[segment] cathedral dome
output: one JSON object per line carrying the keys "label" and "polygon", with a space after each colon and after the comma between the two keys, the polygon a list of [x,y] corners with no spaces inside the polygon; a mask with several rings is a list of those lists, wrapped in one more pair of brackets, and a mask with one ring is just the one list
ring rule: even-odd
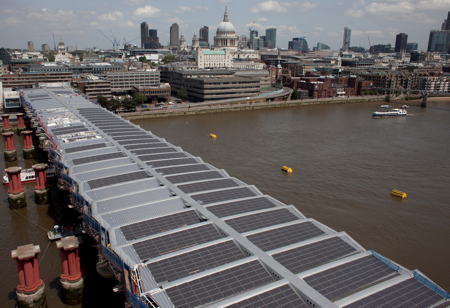
{"label": "cathedral dome", "polygon": [[216,33],[217,35],[222,34],[235,34],[235,28],[233,24],[229,21],[228,12],[226,8],[225,10],[224,17],[222,22],[218,25]]}

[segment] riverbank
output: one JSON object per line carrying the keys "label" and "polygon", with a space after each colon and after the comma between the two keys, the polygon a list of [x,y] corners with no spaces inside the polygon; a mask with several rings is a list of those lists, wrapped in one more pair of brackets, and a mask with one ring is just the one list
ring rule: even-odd
{"label": "riverbank", "polygon": [[130,120],[176,116],[195,115],[208,113],[229,112],[234,111],[255,110],[273,108],[278,108],[302,106],[314,105],[331,104],[363,103],[372,102],[382,102],[386,99],[384,95],[382,96],[375,96],[335,98],[310,99],[283,101],[255,102],[244,100],[242,102],[214,103],[209,104],[203,103],[183,105],[182,106],[172,105],[170,108],[136,112],[130,113],[119,113],[124,118]]}
{"label": "riverbank", "polygon": [[[208,103],[189,104],[178,106],[180,105],[172,105],[168,108],[164,109],[159,109],[144,111],[129,113],[119,113],[124,118],[130,120],[134,120],[150,118],[158,118],[178,116],[196,115],[201,114],[238,111],[253,110],[276,108],[293,107],[315,105],[334,104],[363,103],[376,103],[385,102],[386,95],[380,96],[360,96],[340,98],[306,99],[300,100],[280,101],[258,102],[252,102],[245,99],[240,102],[214,103],[206,104]],[[420,99],[405,100],[405,97],[394,97],[390,100],[398,102],[413,103],[420,102]],[[428,102],[450,99],[446,97],[434,97],[428,98]]]}

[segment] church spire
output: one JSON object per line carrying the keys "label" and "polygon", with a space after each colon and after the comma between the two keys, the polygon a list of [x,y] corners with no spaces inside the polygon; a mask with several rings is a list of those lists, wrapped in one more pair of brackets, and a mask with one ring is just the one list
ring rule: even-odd
{"label": "church spire", "polygon": [[225,6],[225,10],[224,15],[223,22],[229,22],[228,11],[227,6]]}

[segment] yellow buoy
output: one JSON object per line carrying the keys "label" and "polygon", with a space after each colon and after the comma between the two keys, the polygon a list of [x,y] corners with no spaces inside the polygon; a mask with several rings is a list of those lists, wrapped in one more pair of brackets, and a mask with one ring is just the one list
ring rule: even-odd
{"label": "yellow buoy", "polygon": [[400,191],[396,189],[392,189],[391,191],[391,195],[404,199],[405,198],[407,198],[407,194],[404,192]]}
{"label": "yellow buoy", "polygon": [[281,170],[289,174],[292,174],[293,173],[293,169],[287,166],[283,166],[282,165]]}
{"label": "yellow buoy", "polygon": [[209,135],[211,139],[217,139],[217,135],[213,133],[210,133]]}

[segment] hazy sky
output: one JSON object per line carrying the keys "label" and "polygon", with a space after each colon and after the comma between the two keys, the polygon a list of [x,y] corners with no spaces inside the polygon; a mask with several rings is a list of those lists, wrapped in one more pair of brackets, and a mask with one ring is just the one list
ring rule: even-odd
{"label": "hazy sky", "polygon": [[419,42],[419,49],[426,49],[430,29],[439,29],[450,8],[450,0],[310,0],[306,1],[258,0],[117,0],[58,0],[0,0],[0,47],[25,48],[27,41],[31,40],[38,49],[43,42],[53,46],[52,32],[57,41],[62,40],[69,46],[106,48],[112,46],[100,31],[109,35],[113,33],[118,39],[140,44],[139,24],[143,21],[147,22],[150,28],[157,28],[161,43],[166,44],[169,39],[169,27],[174,22],[178,23],[189,44],[193,36],[202,25],[210,26],[210,41],[212,42],[216,26],[222,19],[225,5],[229,6],[230,20],[235,25],[238,35],[248,35],[248,28],[252,25],[261,31],[272,26],[277,28],[277,46],[287,49],[287,43],[292,37],[305,36],[311,48],[319,41],[328,44],[335,49],[341,47],[344,25],[352,29],[351,45],[368,47],[368,36],[372,43],[395,43],[395,33],[404,32],[409,35],[408,42]]}

